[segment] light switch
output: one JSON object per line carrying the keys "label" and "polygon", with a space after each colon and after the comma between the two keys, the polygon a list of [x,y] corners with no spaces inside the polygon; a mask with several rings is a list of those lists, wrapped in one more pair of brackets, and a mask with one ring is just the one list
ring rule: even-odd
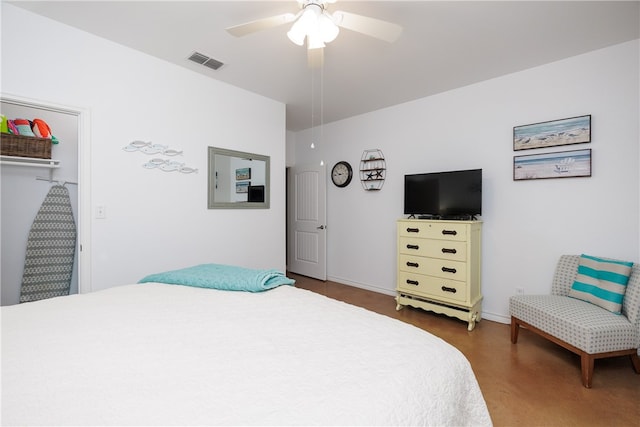
{"label": "light switch", "polygon": [[104,206],[97,206],[96,209],[96,213],[95,217],[98,219],[105,219],[106,217],[106,207]]}

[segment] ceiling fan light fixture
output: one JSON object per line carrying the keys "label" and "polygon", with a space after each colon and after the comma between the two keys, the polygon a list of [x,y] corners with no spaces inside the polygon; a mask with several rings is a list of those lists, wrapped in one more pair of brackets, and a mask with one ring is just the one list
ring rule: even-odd
{"label": "ceiling fan light fixture", "polygon": [[290,30],[287,34],[288,38],[295,44],[302,46],[305,38],[308,34],[311,28],[312,32],[317,20],[316,13],[314,8],[305,8],[299,18],[292,26]]}
{"label": "ceiling fan light fixture", "polygon": [[288,38],[295,44],[302,46],[306,36],[308,49],[315,49],[325,47],[325,43],[333,41],[339,33],[339,28],[333,21],[332,16],[325,12],[322,4],[313,1],[309,1],[304,5],[304,9],[298,20],[292,26],[290,30],[287,34]]}
{"label": "ceiling fan light fixture", "polygon": [[317,24],[318,26],[318,30],[321,35],[324,42],[327,43],[331,42],[336,39],[339,33],[339,27],[333,22],[331,18],[327,13],[322,13],[318,18]]}
{"label": "ceiling fan light fixture", "polygon": [[[279,26],[286,23],[292,23],[291,27],[287,33],[288,38],[296,45],[303,46],[306,38],[309,52],[316,50],[321,52],[321,48],[325,47],[325,43],[329,43],[336,39],[342,27],[392,44],[402,34],[402,27],[393,23],[378,19],[343,11],[335,11],[330,14],[326,7],[337,0],[297,0],[300,8],[297,14],[286,13],[256,20],[226,28],[227,32],[234,36],[239,37],[259,31]],[[322,56],[315,52],[313,56]]]}
{"label": "ceiling fan light fixture", "polygon": [[287,34],[288,38],[295,44],[301,46],[304,44],[304,40],[306,36],[306,32],[304,27],[299,19],[299,21],[295,22]]}

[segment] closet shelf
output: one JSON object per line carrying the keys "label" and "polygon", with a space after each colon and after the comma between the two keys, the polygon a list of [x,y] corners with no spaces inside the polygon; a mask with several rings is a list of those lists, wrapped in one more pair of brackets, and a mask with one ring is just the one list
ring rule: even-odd
{"label": "closet shelf", "polygon": [[6,165],[23,166],[46,168],[52,169],[60,167],[60,160],[25,157],[21,157],[1,155],[0,158],[0,164]]}

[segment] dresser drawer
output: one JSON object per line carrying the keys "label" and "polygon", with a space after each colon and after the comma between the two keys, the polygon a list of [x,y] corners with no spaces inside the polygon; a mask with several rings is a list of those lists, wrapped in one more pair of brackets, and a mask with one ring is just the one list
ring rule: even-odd
{"label": "dresser drawer", "polygon": [[443,221],[443,222],[436,221],[430,222],[412,221],[398,222],[398,236],[409,236],[432,239],[437,239],[461,241],[467,241],[467,224],[450,222]]}
{"label": "dresser drawer", "polygon": [[465,281],[467,276],[467,264],[463,262],[416,256],[404,254],[400,254],[398,261],[399,262],[398,269],[401,271],[412,272],[434,276],[441,278]]}
{"label": "dresser drawer", "polygon": [[467,257],[467,246],[466,242],[457,241],[435,240],[420,239],[415,237],[400,237],[398,250],[402,254],[407,254],[431,257],[450,260],[466,261]]}
{"label": "dresser drawer", "polygon": [[460,281],[443,279],[431,276],[400,271],[398,279],[398,291],[413,294],[422,295],[444,301],[463,302],[467,302],[467,292],[466,283]]}

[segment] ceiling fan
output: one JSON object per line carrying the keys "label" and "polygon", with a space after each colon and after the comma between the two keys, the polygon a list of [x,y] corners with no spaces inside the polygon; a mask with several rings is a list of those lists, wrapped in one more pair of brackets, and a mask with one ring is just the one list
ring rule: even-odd
{"label": "ceiling fan", "polygon": [[342,11],[337,11],[330,13],[327,9],[328,4],[337,2],[334,0],[297,0],[300,10],[297,14],[286,13],[253,21],[230,27],[226,29],[231,35],[238,37],[279,26],[287,23],[294,22],[287,34],[288,38],[295,44],[302,46],[306,39],[310,65],[319,65],[322,61],[322,54],[325,44],[335,40],[339,33],[339,29],[343,28],[354,31],[391,43],[399,37],[402,31],[402,26],[378,19]]}

